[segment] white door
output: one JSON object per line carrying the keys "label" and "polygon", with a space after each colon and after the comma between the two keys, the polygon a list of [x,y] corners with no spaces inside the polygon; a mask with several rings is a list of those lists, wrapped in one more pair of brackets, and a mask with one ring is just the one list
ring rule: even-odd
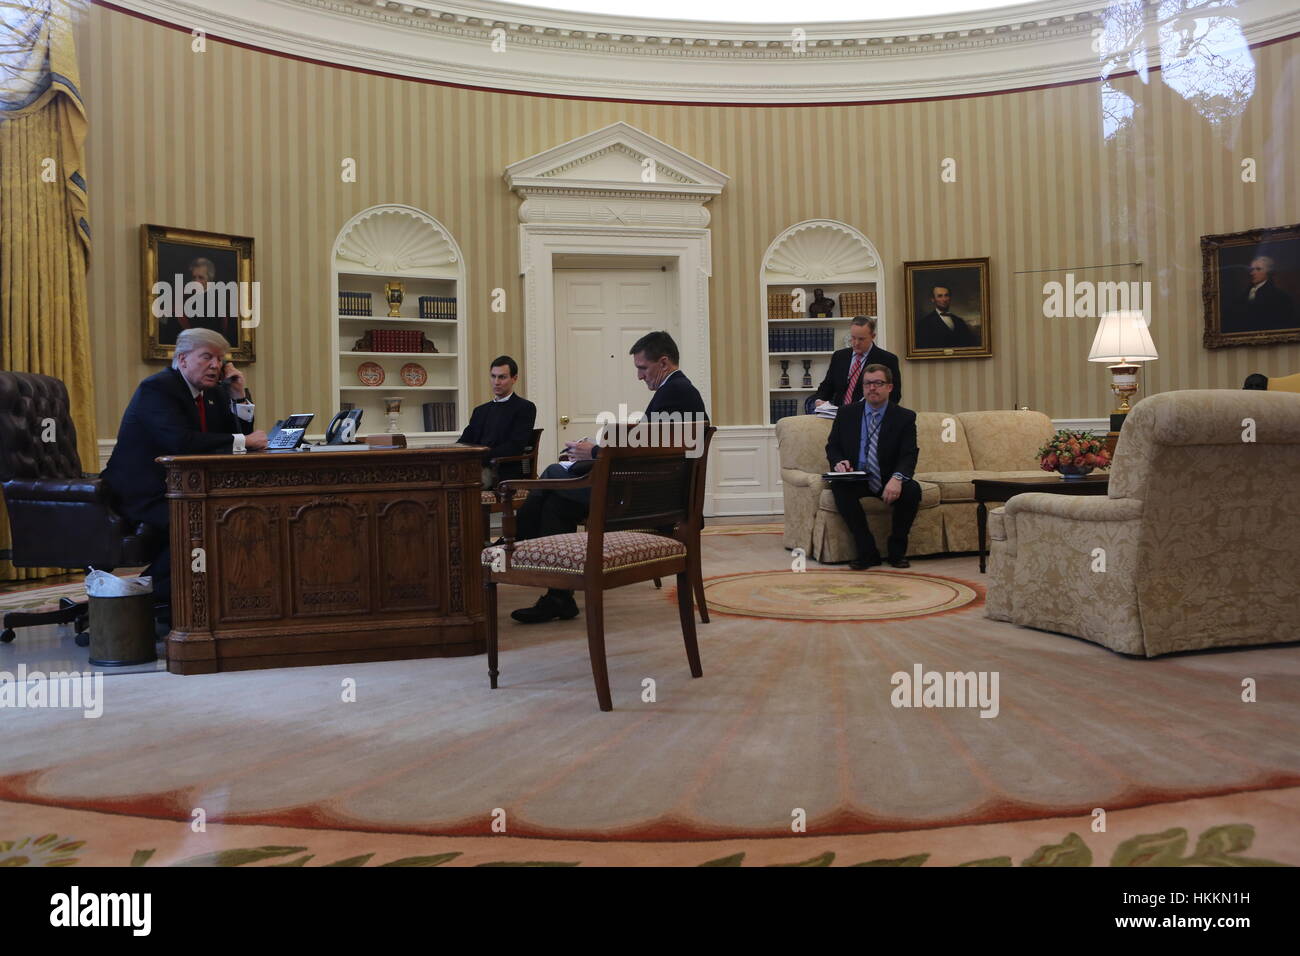
{"label": "white door", "polygon": [[643,412],[652,395],[638,378],[629,349],[644,333],[665,329],[677,340],[680,324],[676,315],[669,315],[669,272],[654,268],[631,270],[559,270],[555,271],[557,404],[557,421],[543,427],[554,428],[560,451],[564,442],[595,437],[599,427],[595,419],[602,410],[617,416],[622,403],[630,414]]}

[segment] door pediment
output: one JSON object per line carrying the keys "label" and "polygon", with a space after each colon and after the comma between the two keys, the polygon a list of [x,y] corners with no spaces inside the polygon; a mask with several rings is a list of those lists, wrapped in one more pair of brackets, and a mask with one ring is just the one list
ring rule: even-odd
{"label": "door pediment", "polygon": [[511,189],[526,199],[547,196],[634,199],[640,201],[692,201],[702,205],[721,192],[729,179],[726,175],[689,155],[624,122],[618,122],[511,164],[505,171],[505,178]]}

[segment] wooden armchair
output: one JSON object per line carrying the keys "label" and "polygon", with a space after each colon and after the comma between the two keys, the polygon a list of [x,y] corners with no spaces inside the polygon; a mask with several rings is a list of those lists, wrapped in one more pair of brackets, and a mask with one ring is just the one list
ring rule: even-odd
{"label": "wooden armchair", "polygon": [[[704,522],[703,509],[707,483],[707,463],[712,438],[717,428],[711,425],[706,428],[702,445],[702,451],[694,470],[690,519],[686,524],[678,526],[676,536],[688,546],[688,553],[693,559],[690,571],[695,604],[698,608],[702,624],[710,622],[702,580],[701,533]],[[655,588],[661,587],[661,579],[655,577]]]}
{"label": "wooden armchair", "polygon": [[[690,521],[695,472],[703,458],[688,459],[682,447],[604,447],[590,472],[581,478],[553,480],[511,480],[503,483],[503,545],[482,550],[488,622],[488,662],[491,688],[498,686],[497,584],[584,591],[589,652],[600,710],[612,710],[604,641],[603,591],[670,575],[677,576],[679,615],[691,676],[702,676],[692,603],[690,544],[677,537],[628,529],[687,525]],[[587,531],[515,542],[514,491],[535,488],[558,490],[592,489]]]}
{"label": "wooden armchair", "polygon": [[[537,472],[537,458],[541,435],[545,429],[535,428],[532,432],[531,441],[520,455],[499,457],[488,461],[488,465],[498,472],[501,463],[520,462],[524,473],[521,480],[535,479]],[[499,488],[482,491],[481,496],[485,540],[491,539],[491,514],[502,513],[502,495]],[[521,501],[527,497],[527,489],[513,492],[515,501]]]}

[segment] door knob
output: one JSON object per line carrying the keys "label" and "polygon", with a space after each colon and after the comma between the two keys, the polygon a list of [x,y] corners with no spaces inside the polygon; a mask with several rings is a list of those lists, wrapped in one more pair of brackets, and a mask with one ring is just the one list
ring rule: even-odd
{"label": "door knob", "polygon": [[561,415],[559,420],[562,425],[568,425],[570,420],[569,416],[565,415]]}

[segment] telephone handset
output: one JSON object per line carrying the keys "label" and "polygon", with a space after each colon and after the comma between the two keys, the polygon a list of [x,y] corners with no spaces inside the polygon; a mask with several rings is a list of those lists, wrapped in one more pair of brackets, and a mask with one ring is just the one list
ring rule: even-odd
{"label": "telephone handset", "polygon": [[363,412],[361,409],[340,410],[335,416],[326,430],[326,445],[350,444],[354,443]]}
{"label": "telephone handset", "polygon": [[305,436],[306,428],[314,416],[310,413],[298,413],[276,424],[267,437],[267,448],[272,451],[283,450],[294,450],[301,444]]}

